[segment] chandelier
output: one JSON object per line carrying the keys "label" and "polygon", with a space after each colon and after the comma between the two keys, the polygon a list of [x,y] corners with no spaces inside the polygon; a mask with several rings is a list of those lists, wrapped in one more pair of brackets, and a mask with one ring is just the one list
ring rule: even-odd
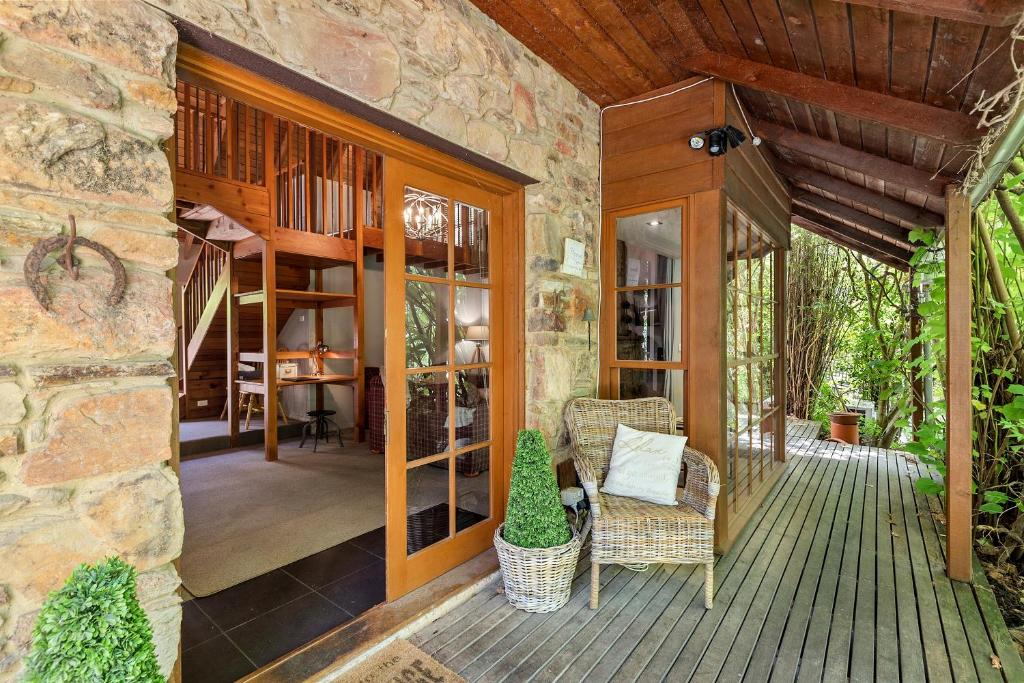
{"label": "chandelier", "polygon": [[404,216],[405,232],[406,236],[414,239],[447,242],[448,212],[448,203],[446,198],[412,188],[406,188]]}

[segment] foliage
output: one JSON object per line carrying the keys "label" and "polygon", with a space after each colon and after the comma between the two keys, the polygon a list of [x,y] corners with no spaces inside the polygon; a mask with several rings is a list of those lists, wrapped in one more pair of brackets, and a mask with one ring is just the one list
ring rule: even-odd
{"label": "foliage", "polygon": [[[982,539],[999,553],[1001,561],[1020,558],[1024,553],[1024,449],[1024,352],[1021,341],[1020,321],[1024,320],[1024,200],[1020,183],[1024,175],[1024,165],[1019,155],[1011,164],[1010,176],[976,209],[972,223],[973,289],[972,293],[973,423],[973,482],[978,528],[987,538]],[[914,257],[921,278],[932,280],[929,295],[918,308],[925,322],[919,340],[933,345],[932,357],[924,359],[913,371],[934,378],[937,387],[944,383],[945,313],[946,291],[942,260],[932,257],[940,245],[923,234],[913,235],[922,245]],[[908,448],[945,478],[945,447],[944,401],[935,401],[932,410]],[[943,483],[923,478],[916,483],[920,491],[943,493]]]}
{"label": "foliage", "polygon": [[807,420],[812,414],[818,389],[822,386],[848,327],[852,310],[847,270],[850,257],[847,251],[810,233],[798,229],[794,232],[790,252],[787,257],[787,368],[786,405],[788,414]]}
{"label": "foliage", "polygon": [[549,451],[539,430],[528,429],[519,431],[512,470],[506,518],[503,535],[504,539],[514,545],[525,548],[547,548],[565,544],[571,539],[571,533],[561,501]]}
{"label": "foliage", "polygon": [[136,569],[113,556],[97,566],[82,564],[75,570],[63,588],[50,594],[39,614],[33,634],[33,647],[27,662],[27,681],[35,683],[126,683],[162,681],[155,653],[150,626],[136,596]]}

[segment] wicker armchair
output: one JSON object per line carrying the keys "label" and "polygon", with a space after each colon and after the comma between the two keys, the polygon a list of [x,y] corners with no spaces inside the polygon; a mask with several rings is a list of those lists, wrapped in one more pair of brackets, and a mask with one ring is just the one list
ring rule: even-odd
{"label": "wicker armchair", "polygon": [[717,468],[706,455],[690,448],[684,449],[685,485],[677,506],[673,507],[599,493],[599,489],[607,474],[616,429],[620,423],[638,430],[671,434],[675,433],[676,419],[672,405],[662,397],[629,400],[574,399],[567,405],[565,417],[573,445],[575,466],[590,501],[593,519],[591,559],[592,563],[590,607],[596,609],[598,604],[600,564],[634,565],[652,563],[705,564],[705,605],[710,610],[713,598],[714,536],[714,520],[716,501],[720,486]]}

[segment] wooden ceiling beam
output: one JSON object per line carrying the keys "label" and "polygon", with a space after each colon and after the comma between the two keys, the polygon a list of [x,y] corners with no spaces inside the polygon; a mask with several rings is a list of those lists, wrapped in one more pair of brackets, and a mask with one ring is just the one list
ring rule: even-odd
{"label": "wooden ceiling beam", "polygon": [[833,0],[845,4],[857,5],[932,17],[936,17],[985,26],[1004,27],[1014,25],[1021,15],[1021,7],[1015,5],[1016,0],[951,0]]}
{"label": "wooden ceiling beam", "polygon": [[791,218],[793,224],[810,231],[834,242],[901,270],[910,270],[909,262],[912,252],[907,252],[878,238],[863,234],[842,224],[822,216],[818,216],[794,206],[794,213]]}
{"label": "wooden ceiling beam", "polygon": [[849,224],[853,227],[873,232],[898,241],[909,249],[913,249],[908,240],[909,231],[901,226],[879,219],[871,215],[807,191],[795,191],[792,197],[793,203],[819,213],[825,214],[839,221]]}
{"label": "wooden ceiling beam", "polygon": [[922,208],[875,192],[869,188],[854,184],[819,171],[787,162],[777,158],[773,164],[776,171],[793,182],[816,188],[843,198],[876,208],[886,214],[918,226],[929,227],[941,226],[944,220],[942,216]]}
{"label": "wooden ceiling beam", "polygon": [[834,112],[849,115],[865,121],[878,123],[953,145],[970,145],[980,139],[985,131],[977,128],[978,119],[962,113],[888,95],[721,53],[709,51],[686,60],[684,64],[692,71],[719,78],[738,85],[812,104]]}
{"label": "wooden ceiling beam", "polygon": [[889,182],[939,198],[945,198],[945,186],[955,182],[951,178],[926,172],[911,166],[800,132],[772,123],[754,119],[752,126],[757,134],[767,142],[811,156],[815,157],[885,182]]}

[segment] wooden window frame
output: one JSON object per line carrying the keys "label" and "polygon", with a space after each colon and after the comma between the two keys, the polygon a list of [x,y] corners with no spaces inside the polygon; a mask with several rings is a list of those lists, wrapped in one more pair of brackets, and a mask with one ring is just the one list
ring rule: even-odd
{"label": "wooden window frame", "polygon": [[[680,371],[684,373],[683,421],[684,431],[687,417],[690,413],[689,366],[690,342],[691,278],[693,258],[689,236],[692,217],[690,199],[686,197],[603,212],[600,262],[601,266],[600,280],[602,296],[599,323],[599,395],[604,398],[618,399],[620,395],[620,370],[627,369]],[[623,218],[673,208],[680,209],[681,235],[680,257],[683,263],[680,282],[653,285],[619,286],[616,281],[617,245],[617,220]],[[652,289],[679,289],[682,309],[679,333],[681,337],[680,361],[654,361],[617,359],[617,300],[620,292]]]}

